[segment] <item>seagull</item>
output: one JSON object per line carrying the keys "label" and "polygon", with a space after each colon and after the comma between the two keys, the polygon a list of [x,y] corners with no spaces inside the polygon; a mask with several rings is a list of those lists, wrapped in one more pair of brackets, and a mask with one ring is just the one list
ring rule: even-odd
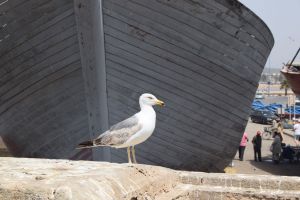
{"label": "seagull", "polygon": [[110,127],[110,129],[105,132],[101,134],[95,139],[88,141],[83,142],[78,145],[77,149],[85,148],[89,148],[101,146],[108,146],[116,148],[127,148],[128,160],[129,163],[132,163],[131,158],[131,152],[130,147],[132,147],[132,153],[133,163],[137,163],[135,155],[135,151],[134,146],[143,142],[149,138],[152,134],[155,128],[156,120],[156,113],[152,106],[157,105],[164,106],[164,102],[157,99],[154,95],[147,93],[143,93],[139,98],[140,111],[132,116]]}

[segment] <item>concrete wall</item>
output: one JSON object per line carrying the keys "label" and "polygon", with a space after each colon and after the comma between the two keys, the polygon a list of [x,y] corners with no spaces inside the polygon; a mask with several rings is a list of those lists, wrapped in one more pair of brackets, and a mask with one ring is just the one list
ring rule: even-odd
{"label": "concrete wall", "polygon": [[63,200],[92,199],[111,200],[109,199],[143,200],[198,199],[196,200],[221,199],[287,199],[299,200],[300,192],[300,177],[268,176],[256,176],[236,174],[237,175],[177,171],[161,167],[144,165],[112,164],[104,162],[34,159],[0,158],[0,198],[4,200],[43,199]]}

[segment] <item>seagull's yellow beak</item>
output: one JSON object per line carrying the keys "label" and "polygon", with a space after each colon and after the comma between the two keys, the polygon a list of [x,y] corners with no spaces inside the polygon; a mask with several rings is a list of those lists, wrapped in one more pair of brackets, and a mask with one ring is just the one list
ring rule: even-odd
{"label": "seagull's yellow beak", "polygon": [[155,104],[156,102],[156,105],[162,106],[161,107],[165,105],[163,101],[159,100],[156,100]]}

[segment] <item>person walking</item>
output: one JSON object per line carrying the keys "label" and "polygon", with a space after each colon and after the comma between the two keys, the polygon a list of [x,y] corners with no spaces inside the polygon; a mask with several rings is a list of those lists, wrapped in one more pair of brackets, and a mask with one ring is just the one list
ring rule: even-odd
{"label": "person walking", "polygon": [[244,153],[248,140],[248,137],[246,132],[244,132],[242,139],[239,146],[239,160],[242,161],[243,161]]}
{"label": "person walking", "polygon": [[283,131],[283,127],[282,122],[279,122],[277,126],[277,130],[280,134],[281,142],[283,141],[283,133],[284,135]]}
{"label": "person walking", "polygon": [[261,162],[262,161],[261,157],[261,153],[262,141],[261,132],[259,131],[258,130],[256,134],[253,138],[252,141],[254,152],[254,160],[257,161]]}
{"label": "person walking", "polygon": [[274,132],[277,131],[278,125],[277,121],[274,119],[272,121],[271,130],[274,136]]}
{"label": "person walking", "polygon": [[280,134],[281,133],[275,132],[274,135],[274,139],[270,149],[272,153],[272,159],[274,163],[279,163],[280,159],[280,157],[282,149]]}
{"label": "person walking", "polygon": [[300,130],[300,119],[298,119],[295,123],[293,127],[294,133],[294,138],[296,146],[299,146]]}

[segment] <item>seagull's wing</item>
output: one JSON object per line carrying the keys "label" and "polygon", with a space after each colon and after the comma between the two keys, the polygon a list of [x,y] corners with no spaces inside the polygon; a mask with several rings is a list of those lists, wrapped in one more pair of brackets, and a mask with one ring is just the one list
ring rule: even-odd
{"label": "seagull's wing", "polygon": [[126,142],[129,138],[140,130],[141,130],[142,126],[139,122],[138,118],[135,115],[131,117],[114,125],[107,131],[94,140],[93,143],[95,145],[104,145],[111,146],[120,145]]}

